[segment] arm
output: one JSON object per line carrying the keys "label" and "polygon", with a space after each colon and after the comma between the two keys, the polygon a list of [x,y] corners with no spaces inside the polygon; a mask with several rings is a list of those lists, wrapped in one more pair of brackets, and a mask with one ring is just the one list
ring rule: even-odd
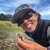
{"label": "arm", "polygon": [[[49,44],[50,45],[50,26],[49,26],[47,30],[47,36]],[[47,49],[50,50],[50,46],[49,46],[48,45]]]}
{"label": "arm", "polygon": [[47,36],[49,44],[50,44],[50,25],[47,30]]}

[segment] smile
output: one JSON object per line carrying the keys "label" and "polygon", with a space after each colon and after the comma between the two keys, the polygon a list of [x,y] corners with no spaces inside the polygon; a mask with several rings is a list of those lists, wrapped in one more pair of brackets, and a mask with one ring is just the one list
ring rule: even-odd
{"label": "smile", "polygon": [[26,26],[27,29],[31,28],[32,24],[30,24]]}

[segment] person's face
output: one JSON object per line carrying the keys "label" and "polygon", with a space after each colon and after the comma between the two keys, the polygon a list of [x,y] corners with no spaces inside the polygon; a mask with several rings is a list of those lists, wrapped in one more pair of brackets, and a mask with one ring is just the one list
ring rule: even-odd
{"label": "person's face", "polygon": [[[37,25],[38,21],[38,14],[34,13],[36,14],[33,13],[31,17],[30,15],[30,17],[26,19],[24,17],[22,24],[19,26],[23,27],[21,28],[28,32],[33,32],[35,29]],[[27,15],[27,17],[28,17],[28,16]]]}

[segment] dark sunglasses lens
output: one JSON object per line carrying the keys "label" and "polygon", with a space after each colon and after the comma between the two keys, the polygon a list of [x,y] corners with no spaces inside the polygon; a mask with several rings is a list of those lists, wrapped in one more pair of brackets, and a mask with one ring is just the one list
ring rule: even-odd
{"label": "dark sunglasses lens", "polygon": [[26,14],[21,18],[17,20],[19,21],[17,22],[19,27],[22,23],[23,23],[24,19],[28,19],[32,16],[33,12],[30,12]]}
{"label": "dark sunglasses lens", "polygon": [[28,19],[32,16],[33,12],[30,12],[26,14],[22,17],[25,19]]}
{"label": "dark sunglasses lens", "polygon": [[33,15],[28,15],[24,17],[24,19],[28,19]]}

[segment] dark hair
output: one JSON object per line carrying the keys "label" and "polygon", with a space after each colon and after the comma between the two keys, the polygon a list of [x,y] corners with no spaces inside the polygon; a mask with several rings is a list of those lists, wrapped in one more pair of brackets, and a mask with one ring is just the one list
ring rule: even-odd
{"label": "dark hair", "polygon": [[41,15],[35,11],[32,12],[38,14],[38,22],[41,17]]}

